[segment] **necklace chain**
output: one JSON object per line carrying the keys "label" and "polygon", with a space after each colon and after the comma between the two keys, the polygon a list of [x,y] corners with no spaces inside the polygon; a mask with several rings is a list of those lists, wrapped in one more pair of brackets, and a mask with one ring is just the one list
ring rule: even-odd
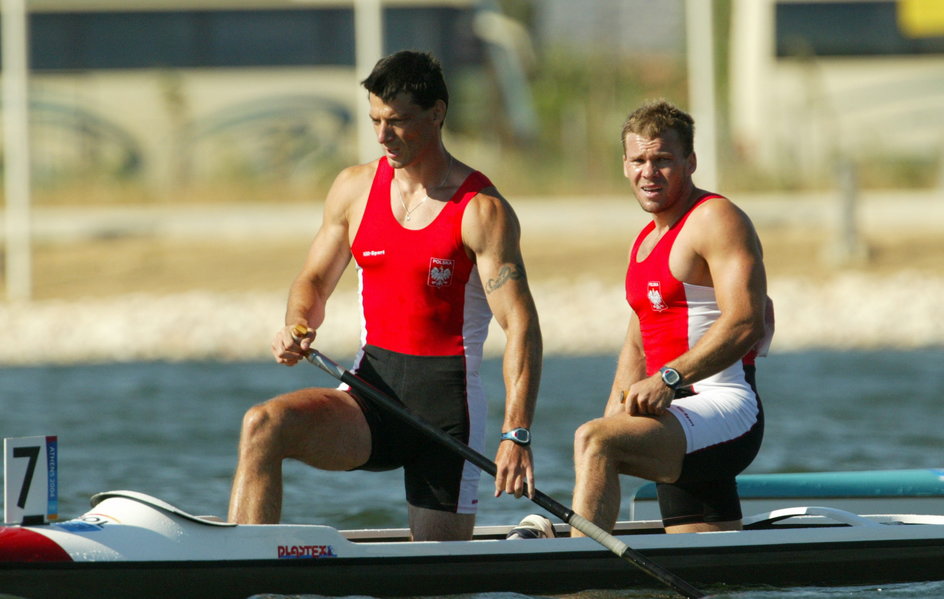
{"label": "necklace chain", "polygon": [[[413,207],[408,209],[404,201],[402,191],[396,177],[394,177],[394,185],[397,191],[399,201],[405,213],[404,221],[411,221],[411,215],[423,204],[428,200],[431,199],[428,193],[418,202]],[[452,169],[454,158],[450,155],[449,165],[442,179],[434,189],[439,189],[444,185]]]}

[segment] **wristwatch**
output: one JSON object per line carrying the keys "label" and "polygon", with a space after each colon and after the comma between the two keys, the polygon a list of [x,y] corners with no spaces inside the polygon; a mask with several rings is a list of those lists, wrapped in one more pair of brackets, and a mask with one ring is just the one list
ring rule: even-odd
{"label": "wristwatch", "polygon": [[501,441],[509,440],[514,442],[519,445],[525,446],[529,446],[531,442],[531,434],[529,429],[519,427],[502,433],[500,437]]}
{"label": "wristwatch", "polygon": [[662,380],[667,386],[673,390],[677,390],[682,383],[682,378],[679,372],[673,368],[664,366],[659,369]]}

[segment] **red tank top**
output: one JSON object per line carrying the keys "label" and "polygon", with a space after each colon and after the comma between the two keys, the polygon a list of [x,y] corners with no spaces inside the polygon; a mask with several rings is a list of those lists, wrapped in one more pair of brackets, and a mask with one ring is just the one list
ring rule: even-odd
{"label": "red tank top", "polygon": [[[639,319],[646,364],[647,374],[651,375],[662,366],[689,350],[720,315],[713,288],[686,284],[676,279],[670,271],[669,258],[673,245],[688,218],[696,207],[709,200],[721,196],[709,194],[699,199],[658,241],[648,256],[642,261],[637,260],[638,251],[642,242],[655,226],[654,222],[648,223],[636,238],[632,248],[625,284],[627,300]],[[752,363],[755,356],[753,351],[743,358],[745,363]]]}
{"label": "red tank top", "polygon": [[492,186],[488,178],[478,172],[470,174],[432,222],[421,230],[406,229],[395,219],[391,206],[390,190],[394,171],[385,158],[380,158],[363,217],[351,247],[358,269],[362,315],[362,342],[405,354],[432,356],[461,355],[469,351],[480,354],[491,316],[474,263],[467,255],[461,237],[462,216],[469,202],[481,189]]}

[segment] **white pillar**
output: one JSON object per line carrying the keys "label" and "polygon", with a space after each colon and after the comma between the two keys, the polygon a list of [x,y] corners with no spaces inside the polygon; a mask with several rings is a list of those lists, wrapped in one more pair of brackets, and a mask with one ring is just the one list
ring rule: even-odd
{"label": "white pillar", "polygon": [[5,208],[6,260],[6,293],[9,301],[27,301],[31,298],[32,286],[30,196],[30,163],[28,85],[28,47],[27,15],[25,0],[2,0],[2,78]]}
{"label": "white pillar", "polygon": [[355,36],[356,84],[355,119],[357,135],[359,162],[365,163],[380,155],[372,124],[368,116],[369,103],[367,99],[367,92],[358,84],[368,76],[383,53],[383,10],[381,0],[354,0]]}
{"label": "white pillar", "polygon": [[729,101],[730,125],[734,141],[754,161],[766,167],[774,166],[774,150],[772,140],[777,136],[768,117],[770,104],[775,99],[770,91],[771,83],[770,77],[774,66],[774,35],[775,21],[773,0],[732,0],[731,45],[729,63],[730,96]]}
{"label": "white pillar", "polygon": [[719,192],[717,122],[716,82],[715,78],[713,0],[686,0],[686,13],[687,65],[689,88],[689,99],[690,109],[696,125],[695,147],[698,161],[695,177],[698,186],[707,190]]}

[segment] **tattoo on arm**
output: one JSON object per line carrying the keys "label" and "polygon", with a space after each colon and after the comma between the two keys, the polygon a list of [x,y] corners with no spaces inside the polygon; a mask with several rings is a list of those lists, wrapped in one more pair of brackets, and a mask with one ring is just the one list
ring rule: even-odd
{"label": "tattoo on arm", "polygon": [[497,277],[489,279],[486,283],[485,288],[486,292],[490,293],[500,288],[508,281],[521,279],[525,278],[523,266],[519,265],[511,264],[502,266],[499,271]]}

